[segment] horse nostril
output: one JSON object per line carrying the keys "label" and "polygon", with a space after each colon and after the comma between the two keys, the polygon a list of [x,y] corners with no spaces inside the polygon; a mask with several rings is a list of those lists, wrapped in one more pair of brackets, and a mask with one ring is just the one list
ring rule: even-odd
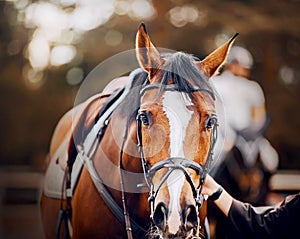
{"label": "horse nostril", "polygon": [[188,231],[195,227],[196,225],[197,227],[198,222],[198,218],[197,211],[195,207],[195,206],[191,205],[193,206],[188,206],[186,210],[185,211],[185,227],[187,231]]}
{"label": "horse nostril", "polygon": [[167,211],[166,207],[164,203],[159,203],[156,207],[153,216],[153,220],[154,224],[160,228],[160,229],[164,231],[165,230],[166,222],[166,217]]}

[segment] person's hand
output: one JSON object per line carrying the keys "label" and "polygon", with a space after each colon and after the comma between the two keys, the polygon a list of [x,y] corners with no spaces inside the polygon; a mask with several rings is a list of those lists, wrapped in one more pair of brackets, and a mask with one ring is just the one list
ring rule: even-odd
{"label": "person's hand", "polygon": [[229,210],[233,201],[233,200],[232,196],[227,193],[210,175],[207,175],[201,193],[205,196],[206,195],[211,198],[207,198],[212,200],[222,212],[227,216],[228,216]]}
{"label": "person's hand", "polygon": [[210,196],[219,189],[220,185],[208,174],[207,175],[203,186],[202,193],[202,194]]}

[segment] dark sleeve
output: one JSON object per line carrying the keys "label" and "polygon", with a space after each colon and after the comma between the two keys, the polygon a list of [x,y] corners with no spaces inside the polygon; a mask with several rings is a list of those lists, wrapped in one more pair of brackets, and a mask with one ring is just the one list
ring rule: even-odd
{"label": "dark sleeve", "polygon": [[238,235],[242,238],[287,238],[298,234],[298,230],[300,226],[300,193],[298,194],[289,196],[277,207],[254,207],[247,203],[243,203],[237,200],[234,200],[230,209],[228,217],[232,233]]}

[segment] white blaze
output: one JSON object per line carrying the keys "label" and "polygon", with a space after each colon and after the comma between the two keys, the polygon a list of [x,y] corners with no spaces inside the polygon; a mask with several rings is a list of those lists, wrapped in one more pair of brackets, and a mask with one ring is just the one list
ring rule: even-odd
{"label": "white blaze", "polygon": [[[185,157],[184,150],[184,139],[186,135],[186,131],[189,123],[191,119],[193,112],[189,110],[187,106],[193,105],[193,104],[188,94],[181,93],[174,91],[168,91],[164,93],[163,104],[163,108],[166,115],[169,121],[170,131],[170,157]],[[184,173],[180,170],[174,170],[170,175],[167,180],[167,184],[169,191],[170,198],[169,213],[168,222],[169,228],[169,232],[175,234],[178,230],[181,223],[180,218],[180,196],[181,192],[184,182],[185,178]]]}

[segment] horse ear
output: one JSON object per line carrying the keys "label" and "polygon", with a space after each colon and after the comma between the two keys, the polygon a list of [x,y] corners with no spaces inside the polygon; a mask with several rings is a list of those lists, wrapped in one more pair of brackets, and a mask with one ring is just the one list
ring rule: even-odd
{"label": "horse ear", "polygon": [[139,28],[136,37],[136,55],[139,63],[142,68],[150,74],[150,78],[155,74],[162,64],[163,60],[160,55],[160,54],[150,40],[149,36],[146,30],[144,23],[142,23]]}
{"label": "horse ear", "polygon": [[206,72],[209,77],[210,77],[218,73],[218,71],[222,65],[223,65],[226,60],[227,55],[231,46],[238,35],[238,33],[236,33],[233,37],[224,44],[218,48],[210,54],[204,59],[199,63],[195,63],[199,66]]}

